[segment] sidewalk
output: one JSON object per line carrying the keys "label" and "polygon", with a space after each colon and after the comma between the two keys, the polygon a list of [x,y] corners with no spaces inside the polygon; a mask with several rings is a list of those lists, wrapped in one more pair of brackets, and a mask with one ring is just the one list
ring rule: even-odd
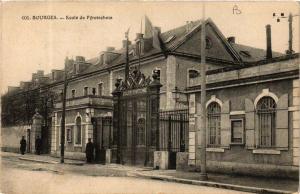
{"label": "sidewalk", "polygon": [[153,170],[149,171],[145,170],[146,171],[138,172],[140,171],[135,172],[137,176],[153,179],[190,184],[198,185],[215,187],[248,192],[263,193],[297,193],[299,184],[297,180],[283,179],[278,179],[258,177],[245,176],[222,174],[208,173],[208,181],[199,181],[199,172],[187,172],[172,170]]}
{"label": "sidewalk", "polygon": [[[84,165],[84,162],[80,161],[65,159],[65,164],[76,165],[80,165],[80,173],[85,173],[85,171],[105,171],[106,174],[123,174],[128,176],[159,180],[182,183],[222,188],[241,191],[259,193],[297,193],[299,184],[297,180],[268,178],[222,174],[208,173],[208,181],[199,181],[199,172],[187,172],[172,170],[153,170],[152,168],[148,167],[126,166],[117,164],[99,165]],[[41,155],[25,154],[23,156],[5,152],[5,156],[17,156],[21,160],[43,163],[56,164],[60,163],[60,159],[46,155]],[[102,173],[95,173],[97,174],[101,176]],[[120,173],[114,173],[119,171]]]}
{"label": "sidewalk", "polygon": [[[37,162],[41,163],[56,164],[60,163],[60,158],[53,157],[49,155],[37,155],[29,153],[27,153],[23,155],[18,154],[18,158],[21,160],[28,161]],[[65,164],[74,165],[83,165],[84,163],[84,162],[76,160],[65,159],[64,162]],[[2,152],[1,156],[2,155],[9,156],[9,155],[14,156],[16,155],[16,153]]]}

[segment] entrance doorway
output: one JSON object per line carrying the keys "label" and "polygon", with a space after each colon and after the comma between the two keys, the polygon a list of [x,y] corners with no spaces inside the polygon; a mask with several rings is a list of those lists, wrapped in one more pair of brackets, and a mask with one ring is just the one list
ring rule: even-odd
{"label": "entrance doorway", "polygon": [[95,162],[98,163],[105,163],[105,159],[106,149],[107,149],[111,148],[112,140],[112,117],[99,117],[95,118],[92,118],[93,130],[93,141],[95,148]]}
{"label": "entrance doorway", "polygon": [[27,153],[30,153],[31,151],[31,137],[30,139],[31,134],[31,130],[29,129],[27,129]]}
{"label": "entrance doorway", "polygon": [[134,69],[130,73],[126,82],[121,81],[119,78],[115,84],[116,88],[113,93],[114,111],[113,130],[117,138],[116,146],[117,144],[116,153],[112,156],[116,158],[116,162],[123,164],[141,165],[148,166],[153,164],[153,152],[159,149],[159,93],[161,85],[156,74],[152,75],[153,79],[152,81],[149,76],[147,79],[138,69]]}

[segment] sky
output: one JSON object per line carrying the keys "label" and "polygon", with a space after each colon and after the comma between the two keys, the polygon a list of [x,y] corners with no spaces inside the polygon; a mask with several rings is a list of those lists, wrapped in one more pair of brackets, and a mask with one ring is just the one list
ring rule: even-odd
{"label": "sky", "polygon": [[[133,40],[141,28],[141,21],[146,14],[154,26],[161,27],[162,32],[183,25],[188,21],[198,20],[202,18],[203,3],[199,2],[95,2],[33,2],[29,3],[19,2],[2,2],[1,7],[1,60],[0,72],[1,94],[7,91],[7,86],[18,86],[20,81],[30,81],[32,73],[43,69],[47,74],[53,69],[63,69],[65,57],[83,56],[87,59],[95,57],[109,46],[120,48],[126,31],[130,27],[129,39]],[[266,45],[266,37],[265,26],[269,23],[272,27],[272,50],[284,53],[288,46],[288,22],[286,17],[278,23],[272,13],[299,14],[299,3],[293,2],[205,2],[205,17],[211,18],[226,37],[235,36],[237,43],[265,49]],[[25,20],[21,18],[45,15],[54,15],[59,18],[69,16],[111,16],[112,20]],[[299,17],[293,17],[294,50],[299,53]],[[240,14],[233,14],[233,6],[238,8]]]}

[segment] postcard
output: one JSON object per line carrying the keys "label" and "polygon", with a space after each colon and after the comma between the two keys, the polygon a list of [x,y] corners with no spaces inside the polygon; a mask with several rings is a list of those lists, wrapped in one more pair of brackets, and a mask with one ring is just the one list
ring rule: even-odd
{"label": "postcard", "polygon": [[261,2],[217,1],[90,1],[1,1],[1,56],[0,60],[1,110],[1,181],[0,192],[5,194],[58,193],[140,194],[243,193],[297,193],[299,185],[300,130],[299,32],[299,3],[294,1],[265,1]]}

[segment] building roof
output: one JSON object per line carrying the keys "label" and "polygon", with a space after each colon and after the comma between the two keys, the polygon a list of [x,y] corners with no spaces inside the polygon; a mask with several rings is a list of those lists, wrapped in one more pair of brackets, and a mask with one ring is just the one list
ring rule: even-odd
{"label": "building roof", "polygon": [[[217,27],[211,19],[207,19],[205,22],[211,25],[217,33],[223,43],[227,48],[228,52],[235,56],[236,60],[240,63],[254,62],[264,60],[266,57],[266,51],[263,49],[251,47],[236,43],[229,43],[229,42]],[[167,52],[171,52],[179,47],[195,34],[201,27],[201,21],[197,20],[170,30],[165,32],[161,33],[161,38],[163,42]],[[83,74],[88,73],[99,70],[111,67],[125,63],[125,57],[126,55],[124,48],[117,50],[112,51],[121,54],[108,64],[103,64],[99,63],[100,56],[90,59],[86,62],[93,64],[81,73]],[[142,56],[141,54],[141,59],[145,58],[152,55],[163,53],[163,51],[152,47],[152,48],[148,50]],[[138,59],[138,56],[129,55],[129,60],[133,61]],[[273,57],[283,56],[284,54],[276,52],[273,52]],[[152,39],[145,39],[145,42],[152,42]],[[133,49],[135,45],[130,45],[129,51]],[[187,25],[190,25],[188,32],[187,29]],[[183,52],[188,52],[187,50]],[[215,56],[216,58],[219,56]]]}
{"label": "building roof", "polygon": [[[191,41],[196,34],[200,32],[202,24],[201,20],[197,20],[162,33],[160,35],[164,48],[159,49],[152,46],[148,47],[146,51],[140,56],[141,60],[151,56],[155,57],[157,55],[162,56],[167,53],[176,54],[176,53],[180,47],[180,51],[188,55],[193,53],[200,58],[199,44]],[[250,46],[246,46],[241,44],[229,42],[210,18],[205,21],[207,26],[211,26],[210,27],[216,35],[216,39],[223,45],[227,53],[222,53],[228,55],[232,57],[231,59],[234,65],[235,64],[241,65],[239,64],[247,65],[247,63],[255,63],[266,59],[266,52],[264,49],[256,48]],[[108,69],[112,67],[120,65],[125,64],[125,48],[121,48],[116,50],[110,51],[110,52],[118,54],[107,64],[103,63],[100,55],[92,58],[85,61],[86,67],[80,73],[72,76],[78,76],[94,72],[101,70]],[[223,62],[229,59],[221,56],[223,55],[217,52],[208,57],[211,59],[221,59],[218,63],[222,64],[222,60]],[[134,55],[130,54],[128,59],[132,62],[138,60],[138,55]],[[278,57],[285,56],[284,54],[276,52],[272,52],[273,58]],[[149,38],[144,39],[145,44],[152,44],[153,40],[152,41],[153,37]],[[69,64],[67,67],[67,70],[69,74],[73,72],[73,66]],[[130,52],[134,49],[135,45],[134,43],[128,47]],[[62,79],[53,81],[55,82],[62,81]],[[71,59],[71,63],[75,61]],[[49,74],[47,77],[51,77]],[[208,61],[209,64],[209,58]]]}

